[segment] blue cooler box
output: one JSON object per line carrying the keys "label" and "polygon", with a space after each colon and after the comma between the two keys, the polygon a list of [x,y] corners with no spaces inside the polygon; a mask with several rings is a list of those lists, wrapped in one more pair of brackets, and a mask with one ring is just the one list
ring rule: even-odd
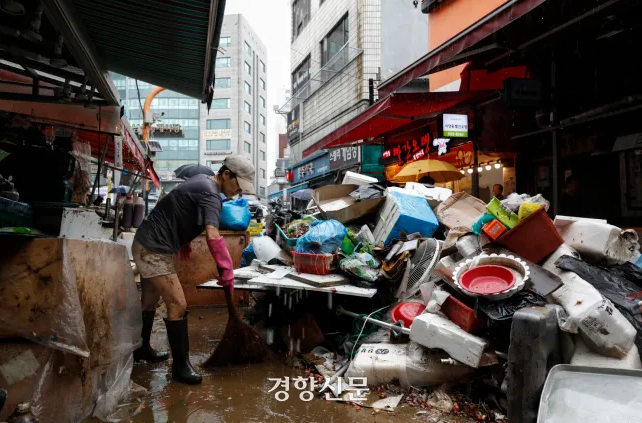
{"label": "blue cooler box", "polygon": [[412,191],[393,187],[386,190],[386,200],[378,216],[378,222],[374,232],[374,236],[377,244],[382,243],[387,246],[393,239],[399,239],[402,231],[408,234],[419,232],[423,237],[431,237],[437,229],[439,225],[438,220],[428,203],[425,197]]}

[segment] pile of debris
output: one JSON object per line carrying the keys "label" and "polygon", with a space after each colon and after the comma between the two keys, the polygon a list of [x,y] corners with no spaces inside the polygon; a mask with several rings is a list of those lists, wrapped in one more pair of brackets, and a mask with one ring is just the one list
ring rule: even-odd
{"label": "pile of debris", "polygon": [[[504,200],[494,198],[487,204],[463,192],[455,194],[446,189],[410,183],[403,188],[372,184],[326,186],[312,192],[311,213],[278,223],[266,235],[255,238],[243,257],[248,266],[235,271],[237,289],[263,292],[245,317],[258,326],[269,344],[308,364],[326,400],[339,400],[389,411],[410,405],[426,410],[442,407],[444,411],[469,414],[477,421],[531,422],[564,411],[555,402],[555,393],[563,389],[593,413],[614,397],[606,391],[588,401],[580,398],[588,377],[628,384],[623,372],[642,369],[640,354],[642,350],[642,274],[637,233],[612,226],[602,220],[557,216],[553,221],[547,213],[549,204],[543,197],[513,194]],[[443,385],[454,386],[481,386],[479,400],[491,406],[469,403],[454,390],[434,389]],[[633,399],[620,411],[625,418],[641,401]],[[555,382],[561,378],[575,381],[562,388]]]}

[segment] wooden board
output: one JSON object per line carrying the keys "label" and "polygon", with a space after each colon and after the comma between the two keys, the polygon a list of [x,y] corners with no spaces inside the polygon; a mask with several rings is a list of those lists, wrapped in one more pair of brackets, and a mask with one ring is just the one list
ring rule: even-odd
{"label": "wooden board", "polygon": [[[197,290],[197,286],[204,283],[219,278],[215,260],[211,256],[205,234],[202,234],[192,241],[192,255],[190,261],[186,262],[176,259],[175,264],[176,270],[183,289],[188,307],[203,306],[225,305],[224,292]],[[250,238],[248,232],[219,231],[224,238],[235,268],[240,268],[242,252],[249,244]],[[247,293],[239,292],[234,295],[239,303],[247,304],[249,298]]]}
{"label": "wooden board", "polygon": [[[260,284],[249,283],[245,281],[235,281],[235,287],[234,285],[235,293],[238,291],[269,291],[274,289]],[[199,290],[216,290],[223,289],[223,287],[219,285],[217,281],[213,280],[197,286],[196,288]]]}

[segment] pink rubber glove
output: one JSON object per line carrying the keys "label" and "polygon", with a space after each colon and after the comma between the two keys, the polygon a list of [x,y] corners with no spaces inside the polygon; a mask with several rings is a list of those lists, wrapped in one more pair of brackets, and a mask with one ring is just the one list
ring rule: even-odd
{"label": "pink rubber glove", "polygon": [[215,261],[216,261],[219,275],[218,285],[225,287],[229,286],[232,291],[234,286],[234,268],[232,260],[223,237],[215,238],[208,239],[208,246],[211,254]]}

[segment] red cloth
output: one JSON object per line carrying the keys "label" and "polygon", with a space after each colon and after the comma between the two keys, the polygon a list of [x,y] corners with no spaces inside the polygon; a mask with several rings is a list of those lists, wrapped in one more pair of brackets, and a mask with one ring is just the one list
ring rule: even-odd
{"label": "red cloth", "polygon": [[218,285],[224,287],[229,285],[232,290],[234,286],[234,268],[232,260],[223,237],[215,238],[208,239],[208,245],[211,255],[216,260],[219,276]]}

